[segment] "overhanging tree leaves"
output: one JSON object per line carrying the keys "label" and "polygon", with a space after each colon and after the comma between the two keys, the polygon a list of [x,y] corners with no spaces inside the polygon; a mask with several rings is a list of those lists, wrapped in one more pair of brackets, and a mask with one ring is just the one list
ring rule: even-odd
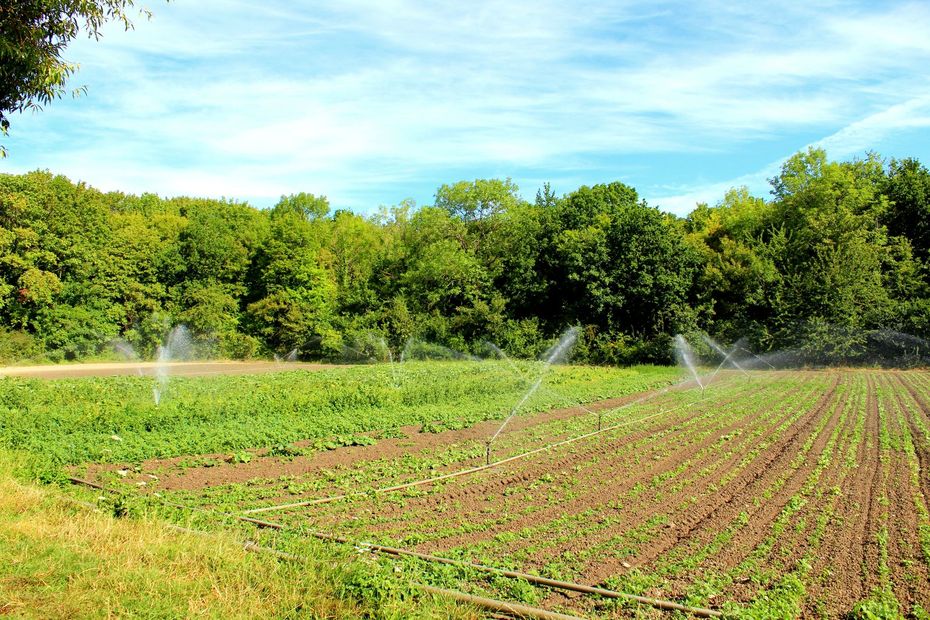
{"label": "overhanging tree leaves", "polygon": [[[133,27],[128,15],[134,0],[7,0],[0,4],[0,128],[5,136],[10,126],[9,114],[42,107],[65,94],[68,79],[77,69],[77,64],[64,60],[63,53],[68,44],[83,30],[90,37],[99,38],[104,23],[116,21],[128,29]],[[0,145],[0,156],[6,156],[6,149]]]}

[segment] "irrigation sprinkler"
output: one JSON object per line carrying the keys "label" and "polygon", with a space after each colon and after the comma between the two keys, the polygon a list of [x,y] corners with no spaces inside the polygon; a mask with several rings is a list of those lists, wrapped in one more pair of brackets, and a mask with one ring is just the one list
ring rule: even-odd
{"label": "irrigation sprinkler", "polygon": [[[510,367],[512,372],[523,380],[527,380],[527,378],[521,370],[516,365],[505,352],[489,341],[485,341],[484,344],[495,352],[502,359],[507,362]],[[547,387],[540,388],[546,392],[559,398],[562,402],[570,403],[573,407],[577,407],[590,414],[596,413],[582,403],[567,397],[557,391]],[[598,411],[598,430],[601,430],[601,417],[602,413]]]}
{"label": "irrigation sprinkler", "polygon": [[691,347],[683,335],[679,334],[674,337],[674,348],[679,364],[683,364],[689,372],[694,380],[701,389],[701,394],[703,398],[705,386],[697,372],[693,357],[693,353]]}
{"label": "irrigation sprinkler", "polygon": [[[358,491],[305,501],[254,508],[245,511],[241,514],[254,514],[324,504],[342,500],[353,497],[394,492],[473,474],[520,460],[556,448],[593,437],[603,432],[607,432],[630,425],[643,422],[694,405],[697,401],[685,403],[673,408],[662,410],[634,420],[628,420],[605,427],[601,430],[591,432],[563,440],[483,465],[473,467],[441,475],[406,483],[364,491]],[[635,403],[630,403],[611,411],[619,411]]]}
{"label": "irrigation sprinkler", "polygon": [[487,458],[487,464],[490,464],[490,446],[500,434],[512,419],[529,399],[540,387],[547,372],[551,365],[564,356],[571,348],[575,342],[579,331],[577,327],[572,327],[565,332],[556,345],[551,348],[538,378],[513,408],[508,416],[497,430],[488,441],[486,454]]}

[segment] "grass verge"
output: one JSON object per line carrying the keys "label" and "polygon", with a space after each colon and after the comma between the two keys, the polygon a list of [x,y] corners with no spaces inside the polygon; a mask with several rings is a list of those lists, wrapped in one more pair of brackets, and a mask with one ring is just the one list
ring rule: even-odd
{"label": "grass verge", "polygon": [[348,556],[345,551],[321,545],[305,548],[306,564],[296,564],[246,552],[232,533],[203,535],[178,532],[152,516],[121,518],[73,503],[58,490],[21,483],[8,472],[23,466],[14,459],[0,452],[0,511],[0,608],[0,616],[26,618],[89,618],[112,617],[178,618],[198,617],[211,618],[332,618],[355,617],[384,618],[477,618],[475,611],[429,596],[419,596],[408,584],[396,578],[390,564],[372,559]]}

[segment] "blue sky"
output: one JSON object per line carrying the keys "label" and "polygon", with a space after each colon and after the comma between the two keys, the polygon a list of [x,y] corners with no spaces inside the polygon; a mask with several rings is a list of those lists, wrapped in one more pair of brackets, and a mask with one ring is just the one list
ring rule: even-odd
{"label": "blue sky", "polygon": [[234,198],[269,207],[280,195],[304,191],[328,196],[333,207],[365,212],[409,198],[430,205],[437,186],[463,179],[511,176],[529,200],[546,180],[559,195],[584,184],[621,180],[662,209],[685,215],[698,201],[717,202],[729,187],[743,185],[762,196],[785,158],[809,145],[823,145],[833,159],[850,159],[872,149],[887,157],[916,157],[930,165],[930,3],[879,2],[643,2],[533,1],[452,3],[419,0],[267,1],[173,0],[169,4],[147,1],[152,20],[137,19],[135,32],[109,27],[100,41],[76,40],[65,55],[82,66],[71,85],[87,85],[87,95],[54,102],[41,112],[14,116],[1,171],[51,170],[105,190]]}

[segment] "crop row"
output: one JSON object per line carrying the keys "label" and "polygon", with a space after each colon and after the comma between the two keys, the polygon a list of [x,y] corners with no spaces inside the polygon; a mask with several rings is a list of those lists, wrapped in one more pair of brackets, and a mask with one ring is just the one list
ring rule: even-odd
{"label": "crop row", "polygon": [[[862,618],[903,614],[924,618],[930,597],[930,523],[928,499],[930,457],[929,372],[828,371],[792,373],[755,373],[749,382],[733,378],[709,388],[702,398],[696,390],[672,390],[607,416],[605,425],[627,419],[631,424],[497,468],[430,486],[394,493],[365,495],[275,515],[273,519],[294,526],[423,550],[501,567],[524,570],[702,606],[720,607],[743,616],[843,615],[851,611]],[[361,461],[330,472],[315,472],[284,480],[266,479],[189,494],[166,494],[200,506],[218,505],[230,509],[382,485],[481,462],[483,443],[473,439],[405,456],[395,468],[388,460]],[[430,582],[596,614],[628,613],[611,604],[595,604],[544,596],[528,586],[447,568],[429,573]],[[592,430],[594,415],[582,414],[529,425],[502,438],[496,448],[501,456]]]}
{"label": "crop row", "polygon": [[[526,469],[540,470],[542,476],[550,469],[558,470],[560,460],[579,461],[578,452],[603,453],[605,445],[623,444],[626,452],[636,457],[641,457],[634,446],[650,446],[655,444],[655,440],[679,424],[693,421],[693,413],[684,409],[653,417],[657,413],[687,402],[694,395],[678,393],[665,395],[662,399],[624,411],[623,418],[631,424],[588,440],[562,447],[553,452],[547,452],[522,462],[513,463],[499,469],[483,472],[479,475],[450,481],[427,488],[407,491],[378,497],[374,509],[383,508],[402,513],[407,502],[419,497],[427,501],[434,497],[465,493],[472,495],[483,495],[495,489],[516,489],[518,485],[513,479],[534,480],[535,473],[525,473]],[[353,501],[346,501],[331,506],[326,512],[338,519],[340,513],[370,503],[362,496]],[[566,426],[576,426],[579,422],[589,425],[593,421],[576,419],[546,425],[555,438],[562,438]],[[519,442],[519,437],[513,436],[512,442]],[[484,485],[489,485],[489,490],[483,490]],[[591,431],[590,426],[581,430]]]}
{"label": "crop row", "polygon": [[[44,381],[33,379],[3,378],[0,382],[0,447],[27,452],[50,466],[88,462],[139,463],[146,459],[210,453],[224,453],[283,445],[298,441],[356,434],[417,424],[435,428],[457,428],[504,415],[528,388],[527,380],[505,363],[487,362],[405,362],[399,369],[382,366],[345,367],[319,372],[293,371],[254,376],[173,377],[158,406],[154,403],[152,378],[122,377]],[[544,378],[548,390],[538,392],[526,405],[526,411],[541,411],[571,400],[578,402],[641,391],[672,382],[678,372],[665,368],[604,369],[564,366],[553,368]],[[536,364],[524,363],[517,365],[526,376],[540,372]]]}
{"label": "crop row", "polygon": [[[749,550],[745,543],[754,539],[759,514],[748,511],[736,517],[706,549],[683,548],[678,562],[701,568],[692,584],[683,588],[683,600],[693,605],[722,600],[730,601],[731,610],[753,618],[763,612],[785,615],[840,615],[853,610],[858,615],[887,617],[906,612],[921,618],[929,597],[926,566],[916,543],[924,502],[913,460],[909,455],[909,416],[901,406],[903,389],[886,375],[865,378],[863,374],[849,374],[847,392],[831,410],[836,420],[825,444],[818,439],[799,471],[809,471],[803,485],[790,494],[783,493],[790,485],[774,496],[781,508],[765,536]],[[673,552],[665,566],[657,566],[655,572],[673,573],[676,565]],[[713,566],[732,566],[723,572]]]}
{"label": "crop row", "polygon": [[[493,433],[493,427],[488,427],[484,435],[469,431],[464,439],[419,450],[404,451],[401,455],[381,458],[361,459],[328,467],[314,467],[308,462],[305,473],[258,477],[198,490],[173,493],[175,499],[200,505],[204,504],[230,510],[296,501],[393,485],[478,465],[484,463],[486,437]],[[537,423],[532,415],[513,422],[494,444],[494,458],[504,458],[569,437],[591,432],[596,428],[597,416],[578,407],[562,416],[555,416]],[[603,425],[628,424],[609,434],[627,438],[632,434],[642,434],[646,428],[660,428],[671,419],[688,419],[691,414],[686,411],[655,417],[663,408],[682,406],[694,394],[673,390],[667,393],[661,393],[640,404],[631,403],[603,413]],[[399,448],[407,443],[402,439],[395,442]],[[274,470],[272,462],[266,469]],[[371,451],[377,453],[377,446]],[[290,468],[289,464],[280,466]]]}
{"label": "crop row", "polygon": [[[711,400],[689,412],[689,418],[678,420],[654,435],[645,437],[649,446],[661,445],[664,439],[674,449],[683,445],[683,441],[675,441],[675,436],[670,434],[676,430],[694,434],[703,433],[706,440],[708,421],[719,424],[713,442],[700,444],[703,448],[696,451],[695,455],[707,455],[713,453],[707,446],[715,446],[718,452],[724,446],[728,447],[742,441],[763,436],[768,440],[769,434],[747,430],[766,431],[772,427],[761,425],[778,412],[776,407],[770,407],[777,401],[794,406],[793,416],[799,415],[810,406],[818,385],[806,386],[806,397],[797,399],[790,388],[784,394],[770,389],[766,398],[761,398],[757,389],[750,389],[748,385],[742,386],[743,392],[734,399],[732,408]],[[520,566],[520,541],[541,541],[549,524],[554,529],[569,532],[574,528],[570,518],[561,524],[557,519],[549,521],[547,515],[542,515],[538,529],[508,531],[506,522],[499,523],[503,530],[474,551],[480,556],[474,559],[489,561],[495,557],[506,556],[512,565]],[[528,505],[528,511],[521,517],[532,518],[530,506],[545,505],[550,502],[538,502],[539,497],[557,498],[565,492],[572,493],[571,489],[552,488],[556,480],[542,480],[528,481],[523,487],[509,487],[516,489],[505,497],[517,498]],[[636,500],[635,496],[647,489],[654,505],[661,506],[663,487],[667,490],[681,482],[675,480],[676,476],[687,472],[694,478],[695,467],[676,468],[675,475],[656,472],[646,485],[635,485],[627,491],[633,494],[629,500]],[[651,537],[649,530],[662,529],[668,521],[654,516],[634,526],[620,536],[637,545],[648,544]],[[480,531],[488,526],[488,522],[476,525],[472,518],[458,518],[454,516],[449,520],[449,531],[467,535],[467,530]],[[611,523],[592,510],[576,513],[582,523],[587,517],[594,522],[590,535],[598,535],[593,531],[603,525],[606,533],[610,535]],[[350,515],[357,518],[348,518],[343,514],[334,519],[349,523],[361,523],[359,530],[363,531],[377,524],[361,515]],[[421,532],[435,533],[441,524],[425,522],[415,516],[411,528]],[[618,464],[605,458],[599,463],[591,463],[590,454],[582,454],[579,459],[580,463],[602,467],[606,471],[614,470]],[[744,466],[753,460],[745,458],[749,450],[725,450],[731,460]],[[453,502],[438,504],[436,509],[451,515],[457,515],[462,507]],[[622,542],[615,536],[608,536],[604,542],[602,552]],[[411,515],[421,515],[424,511],[418,506],[407,506],[408,522]],[[507,510],[496,504],[489,507],[489,513],[496,515]],[[717,468],[705,466],[696,471],[704,471],[704,476],[711,476]],[[373,515],[386,507],[386,500],[372,506]],[[620,441],[615,443],[635,451],[636,447]],[[595,552],[590,559],[594,562],[603,561]],[[621,515],[624,511],[624,504],[618,501],[617,506]],[[746,407],[747,402],[751,402],[758,408],[752,409]],[[742,426],[745,420],[745,432],[734,431]],[[790,385],[782,380],[779,387],[786,388]],[[627,464],[635,468],[638,464],[634,460]],[[786,422],[781,416],[777,421],[782,425]],[[690,464],[694,466],[698,460],[695,456]],[[566,502],[573,502],[573,497],[565,497]],[[646,464],[652,462],[653,458],[645,458]],[[590,483],[590,478],[585,478],[584,486]],[[440,493],[447,493],[450,489],[440,489]],[[534,551],[545,552],[545,543],[542,548]],[[611,444],[603,447],[609,453]],[[406,543],[416,542],[407,538]],[[547,569],[556,568],[552,566],[543,566]],[[663,459],[661,454],[652,455]]]}
{"label": "crop row", "polygon": [[[408,506],[400,506],[390,512],[397,527],[412,529],[402,516],[411,508],[417,515],[431,515],[443,512],[442,506],[463,502],[476,484],[483,501],[473,504],[472,513],[455,509],[456,519],[482,532],[484,541],[498,531],[519,531],[519,539],[534,540],[533,548],[555,543],[560,538],[580,538],[583,532],[576,528],[592,528],[585,514],[592,504],[592,496],[610,497],[616,513],[627,513],[625,503],[633,502],[641,495],[661,493],[661,486],[671,484],[675,471],[667,468],[665,463],[671,453],[708,453],[707,437],[725,435],[732,421],[728,420],[729,408],[718,403],[708,410],[690,408],[684,421],[667,420],[665,427],[631,442],[628,437],[606,438],[566,452],[566,462],[555,470],[547,471],[547,462],[534,462],[515,467],[507,473],[512,480],[502,486],[494,481],[487,487],[464,480],[434,492],[440,499],[426,497]],[[426,526],[403,540],[405,544],[442,539],[447,532]],[[595,529],[609,525],[610,520],[601,515],[593,520]],[[462,552],[475,549],[475,538],[466,536],[467,544]],[[450,528],[451,540],[442,540],[442,546],[456,543],[455,528]],[[372,524],[375,532],[386,533],[382,524]],[[534,523],[542,532],[527,527]],[[499,496],[491,495],[500,489]]]}
{"label": "crop row", "polygon": [[[744,384],[735,382],[694,402],[686,417],[670,414],[645,432],[607,434],[548,455],[548,467],[534,460],[472,480],[462,479],[429,489],[343,502],[284,517],[289,522],[427,550],[508,568],[536,570],[550,577],[579,579],[635,593],[674,598],[691,605],[718,606],[752,617],[765,610],[786,615],[864,613],[892,609],[919,617],[927,603],[928,531],[924,460],[930,452],[926,407],[918,399],[928,378],[924,373],[895,374],[848,372],[776,374]],[[687,395],[678,392],[635,412],[638,416],[683,401]],[[585,610],[612,614],[610,605]]]}

